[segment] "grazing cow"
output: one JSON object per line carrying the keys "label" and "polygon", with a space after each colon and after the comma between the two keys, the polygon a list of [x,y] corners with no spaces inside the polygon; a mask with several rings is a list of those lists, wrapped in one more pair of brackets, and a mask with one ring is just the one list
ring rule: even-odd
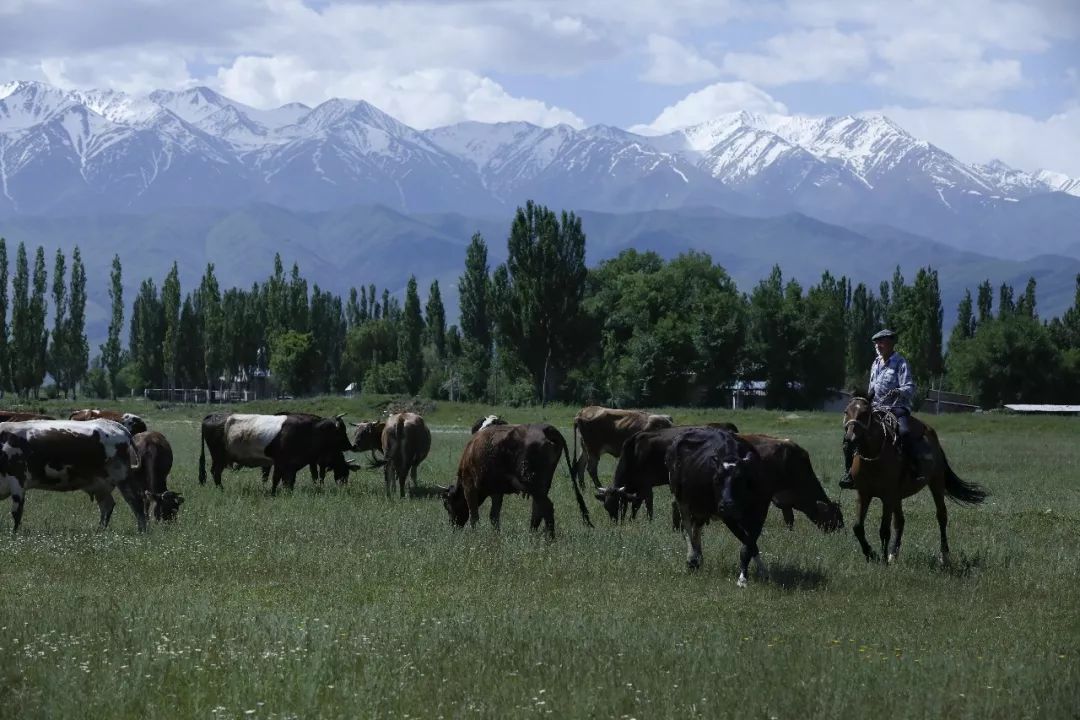
{"label": "grazing cow", "polygon": [[[574,464],[578,476],[584,476],[583,466],[587,468],[595,487],[601,487],[597,472],[597,465],[602,454],[606,453],[618,458],[626,440],[638,432],[672,427],[674,423],[670,415],[655,415],[640,411],[613,409],[595,406],[588,406],[579,411],[574,419]],[[580,458],[577,454],[577,440],[579,433],[582,441],[582,453]]]}
{"label": "grazing cow", "polygon": [[755,561],[762,575],[768,574],[760,558],[757,542],[767,514],[772,493],[760,470],[760,459],[752,444],[722,429],[692,428],[684,431],[673,440],[667,454],[671,489],[680,509],[687,546],[687,566],[693,570],[702,565],[701,527],[717,516],[741,542],[739,586],[746,587],[748,567],[751,560]]}
{"label": "grazing cow", "polygon": [[83,490],[98,502],[100,513],[100,527],[108,526],[115,503],[111,492],[117,488],[134,513],[139,531],[146,530],[146,520],[140,460],[132,444],[131,436],[124,427],[112,421],[100,419],[84,422],[60,421],[35,421],[0,423],[0,499],[10,496],[12,500],[13,533],[18,530],[23,513],[26,489],[37,488],[55,491]]}
{"label": "grazing cow", "polygon": [[20,422],[40,420],[54,420],[54,417],[35,413],[12,411],[0,411],[0,422]]}
{"label": "grazing cow", "polygon": [[[844,526],[840,505],[829,499],[813,470],[808,453],[793,441],[760,434],[745,434],[738,436],[751,443],[760,455],[762,475],[773,491],[773,502],[781,511],[788,529],[793,529],[793,508],[803,513],[823,531],[830,532]],[[596,491],[596,498],[601,501],[613,520],[625,519],[626,507],[630,503],[632,520],[643,501],[650,521],[652,517],[653,487],[668,484],[668,472],[665,455],[672,441],[685,427],[639,433],[625,443],[611,486]],[[672,503],[673,529],[681,529],[678,506]]]}
{"label": "grazing cow", "polygon": [[544,423],[523,425],[494,425],[479,431],[470,438],[460,459],[456,484],[443,489],[444,501],[451,523],[463,528],[468,520],[474,527],[479,517],[479,508],[486,498],[491,497],[490,520],[498,529],[503,496],[507,494],[522,493],[532,498],[531,528],[537,529],[543,520],[548,536],[554,538],[554,508],[549,496],[552,479],[561,458],[565,458],[580,511],[586,525],[593,527],[576,478],[565,439],[554,426]]}
{"label": "grazing cow", "polygon": [[473,434],[484,428],[494,425],[508,425],[507,421],[497,415],[491,414],[477,420],[471,427],[470,433]]}
{"label": "grazing cow", "polygon": [[152,512],[156,520],[169,521],[175,517],[184,501],[183,496],[167,488],[167,479],[173,464],[173,454],[171,446],[163,434],[155,431],[146,431],[133,436],[132,443],[140,459],[140,471],[145,489],[147,516]]}
{"label": "grazing cow", "polygon": [[372,466],[374,467],[378,461],[374,452],[383,452],[382,438],[386,425],[386,421],[366,421],[353,424],[356,429],[353,441],[353,451],[358,452],[370,451],[371,455]]}
{"label": "grazing cow", "polygon": [[417,467],[427,456],[431,446],[431,435],[422,416],[409,412],[403,412],[391,416],[386,420],[381,437],[381,444],[384,454],[384,459],[372,461],[371,467],[384,467],[384,478],[387,496],[390,497],[394,477],[398,478],[400,497],[405,498],[406,475],[411,475],[413,488],[417,486]]}
{"label": "grazing cow", "polygon": [[[283,411],[275,414],[311,420],[316,423],[312,452],[316,459],[309,467],[313,483],[323,483],[328,472],[344,463],[348,465],[350,471],[359,470],[359,466],[347,462],[344,458],[344,450],[353,450],[352,445],[343,449],[336,431],[338,421],[344,417],[344,412],[329,418],[309,413]],[[340,485],[346,484],[348,474],[344,476],[336,475],[336,482]],[[268,480],[270,468],[263,468],[263,481]]]}
{"label": "grazing cow", "polygon": [[217,413],[206,416],[202,421],[199,477],[200,485],[206,482],[205,453],[208,448],[211,456],[211,472],[216,486],[221,487],[221,474],[227,466],[273,468],[271,494],[275,494],[280,482],[284,481],[289,488],[294,487],[297,470],[318,463],[321,457],[327,457],[331,448],[336,449],[331,464],[336,480],[342,482],[347,479],[351,466],[345,461],[343,453],[351,448],[344,422],[339,418],[332,419],[293,415],[262,415]]}
{"label": "grazing cow", "polygon": [[73,412],[69,417],[71,421],[84,421],[98,419],[108,419],[122,424],[133,435],[147,431],[146,422],[140,417],[131,413],[121,413],[116,411],[95,409],[84,409]]}

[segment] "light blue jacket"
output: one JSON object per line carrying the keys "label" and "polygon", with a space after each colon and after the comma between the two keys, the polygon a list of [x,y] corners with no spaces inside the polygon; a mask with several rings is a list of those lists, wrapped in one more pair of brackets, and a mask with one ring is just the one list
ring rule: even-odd
{"label": "light blue jacket", "polygon": [[872,395],[874,408],[886,408],[901,407],[911,410],[916,389],[915,383],[906,359],[895,351],[886,361],[876,356],[871,368],[868,392]]}

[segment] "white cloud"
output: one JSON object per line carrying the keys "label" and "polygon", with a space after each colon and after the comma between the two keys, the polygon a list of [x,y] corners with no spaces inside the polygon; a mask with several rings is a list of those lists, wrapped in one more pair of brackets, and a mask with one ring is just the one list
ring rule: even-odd
{"label": "white cloud", "polygon": [[787,114],[787,107],[756,86],[743,82],[723,82],[713,84],[690,94],[676,103],[666,108],[650,124],[633,126],[630,131],[646,134],[658,134],[697,124],[727,113],[742,111]]}
{"label": "white cloud", "polygon": [[650,65],[640,78],[646,81],[659,84],[675,85],[694,84],[717,78],[720,73],[719,68],[694,50],[667,36],[651,34],[648,39],[648,52],[650,56]]}
{"label": "white cloud", "polygon": [[929,141],[966,162],[982,163],[999,158],[1015,168],[1031,172],[1041,168],[1065,173],[1073,177],[1080,177],[1080,106],[1073,105],[1043,121],[1026,115],[988,108],[974,109],[888,107],[879,111],[890,117],[915,136]]}
{"label": "white cloud", "polygon": [[427,68],[400,75],[378,69],[350,72],[315,71],[296,58],[272,58],[242,57],[230,67],[219,71],[217,81],[224,94],[239,101],[259,107],[270,107],[297,100],[314,106],[330,96],[365,100],[412,127],[424,129],[470,120],[483,122],[524,121],[543,126],[565,123],[580,128],[586,123],[571,111],[548,105],[538,100],[513,96],[495,81],[466,70],[450,68]]}
{"label": "white cloud", "polygon": [[774,36],[764,42],[765,53],[728,53],[723,59],[723,68],[725,72],[753,83],[769,86],[808,81],[837,82],[848,78],[866,67],[869,57],[866,41],[862,37],[842,33],[832,28],[821,28]]}

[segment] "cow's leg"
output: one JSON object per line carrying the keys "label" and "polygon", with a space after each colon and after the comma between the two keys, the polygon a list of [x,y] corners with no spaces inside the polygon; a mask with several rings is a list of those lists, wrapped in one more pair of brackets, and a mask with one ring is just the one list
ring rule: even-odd
{"label": "cow's leg", "polygon": [[393,481],[392,474],[392,461],[388,459],[384,467],[384,480],[386,496],[387,498],[391,498],[392,494],[391,490]]}
{"label": "cow's leg", "polygon": [[679,531],[682,527],[682,518],[679,505],[677,501],[673,500],[671,505],[672,511],[672,531]]}
{"label": "cow's leg", "polygon": [[411,470],[411,474],[412,486],[414,489],[418,486],[418,482],[417,478],[418,474],[418,468],[419,462],[417,462],[412,465]]}
{"label": "cow's leg", "polygon": [[99,507],[100,516],[99,523],[99,529],[105,529],[108,527],[115,504],[111,491],[107,490],[99,490],[93,493]]}
{"label": "cow's leg", "polygon": [[905,522],[901,501],[897,500],[895,508],[892,516],[893,536],[893,540],[888,557],[888,562],[893,562],[897,560],[899,555]]}
{"label": "cow's leg", "polygon": [[601,485],[598,475],[598,465],[600,456],[598,452],[595,456],[591,452],[588,456],[587,465],[587,469],[595,487],[600,489]]}
{"label": "cow's leg", "polygon": [[16,534],[21,523],[25,501],[25,494],[21,485],[16,479],[9,480],[9,485],[12,502],[12,507],[11,512],[13,523],[12,535]]}
{"label": "cow's leg", "polygon": [[322,475],[320,473],[316,463],[310,463],[309,466],[309,471],[311,478],[313,484],[321,484],[323,479]]}
{"label": "cow's leg", "polygon": [[941,562],[946,565],[950,562],[950,553],[947,536],[948,513],[945,503],[945,495],[941,483],[936,480],[929,482],[936,508],[936,514],[939,527],[940,537]]}
{"label": "cow's leg", "polygon": [[276,495],[279,485],[281,482],[283,473],[281,468],[278,464],[274,464],[271,468],[272,472],[272,482],[270,494],[272,496]]}
{"label": "cow's leg", "polygon": [[[126,502],[132,510],[135,516],[138,530],[143,533],[147,528],[147,520],[145,496],[142,496],[130,482],[125,482],[117,485],[117,488]],[[111,492],[109,496],[111,500]]]}
{"label": "cow's leg", "polygon": [[722,521],[741,543],[739,559],[740,573],[737,581],[738,587],[747,587],[749,563],[757,554],[756,538],[751,536],[740,523],[726,516],[721,516]]}
{"label": "cow's leg", "polygon": [[890,528],[892,517],[895,511],[895,506],[892,501],[882,498],[882,515],[879,530],[879,536],[881,547],[882,557],[887,559],[889,554],[888,544],[891,532]]}
{"label": "cow's leg", "polygon": [[703,561],[701,539],[701,525],[692,516],[688,505],[682,503],[680,507],[682,520],[681,525],[687,544],[687,566],[689,570],[696,570],[700,568]]}
{"label": "cow's leg", "polygon": [[651,487],[645,490],[644,502],[646,510],[646,514],[649,521],[651,523],[654,517],[653,506],[653,502],[654,498],[653,494],[653,490]]}
{"label": "cow's leg", "polygon": [[552,501],[546,495],[536,494],[532,494],[532,509],[530,523],[531,529],[535,530],[539,528],[542,521],[544,523],[546,532],[550,538],[554,539],[554,507]]}
{"label": "cow's leg", "polygon": [[788,506],[780,506],[779,508],[782,514],[783,521],[788,530],[793,530],[794,522],[794,513],[792,507]]}
{"label": "cow's leg", "polygon": [[225,468],[226,464],[212,459],[211,470],[212,477],[215,484],[219,489],[223,489],[222,482],[222,474]]}
{"label": "cow's leg", "polygon": [[287,488],[291,491],[295,489],[296,474],[303,468],[290,467],[283,469],[282,478],[283,482]]}
{"label": "cow's leg", "polygon": [[271,469],[268,465],[261,468],[261,478],[264,485],[269,479]]}
{"label": "cow's leg", "polygon": [[495,494],[491,496],[491,504],[489,512],[489,517],[493,526],[497,531],[500,527],[500,517],[502,505],[504,497],[502,494]]}
{"label": "cow's leg", "polygon": [[866,539],[864,525],[870,502],[872,498],[860,492],[858,492],[857,502],[856,521],[852,528],[853,533],[858,541],[867,561],[876,560],[876,555]]}
{"label": "cow's leg", "polygon": [[[399,495],[400,498],[405,498],[406,494],[405,490],[410,468],[406,467],[402,468],[400,473],[398,473]],[[413,485],[415,486],[415,479]]]}
{"label": "cow's leg", "polygon": [[470,486],[465,489],[465,497],[469,512],[470,520],[470,526],[475,527],[479,519],[479,507],[481,500],[478,492],[476,488]]}

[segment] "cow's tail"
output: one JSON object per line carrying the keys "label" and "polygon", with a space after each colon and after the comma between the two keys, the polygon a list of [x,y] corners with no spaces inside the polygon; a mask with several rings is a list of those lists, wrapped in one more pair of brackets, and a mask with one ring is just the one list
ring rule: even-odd
{"label": "cow's tail", "polygon": [[556,429],[550,428],[555,431],[548,436],[561,446],[569,471],[576,501],[584,523],[590,528],[594,527],[591,521],[590,515],[582,493],[580,489],[575,465],[571,461],[570,453],[564,437]]}
{"label": "cow's tail", "polygon": [[201,424],[200,433],[200,446],[199,469],[198,480],[200,485],[205,485],[206,481],[205,452],[206,438],[205,439],[206,430],[206,426],[205,422]]}
{"label": "cow's tail", "polygon": [[578,435],[579,431],[578,426],[578,419],[575,415],[573,422],[573,466],[575,470],[579,467],[578,444]]}
{"label": "cow's tail", "polygon": [[989,492],[980,485],[962,480],[955,473],[950,466],[942,450],[942,460],[944,465],[945,483],[946,494],[956,502],[967,505],[975,505],[980,504],[989,496]]}

